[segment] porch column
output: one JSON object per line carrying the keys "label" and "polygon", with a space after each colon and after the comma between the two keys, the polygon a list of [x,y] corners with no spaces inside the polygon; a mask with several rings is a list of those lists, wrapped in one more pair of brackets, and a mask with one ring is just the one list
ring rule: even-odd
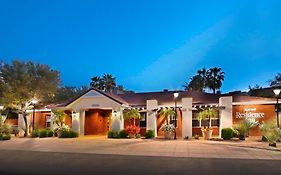
{"label": "porch column", "polygon": [[147,117],[147,125],[146,129],[149,130],[153,130],[155,135],[156,138],[157,136],[157,120],[156,111],[152,111],[156,109],[157,109],[158,105],[158,101],[156,100],[148,100],[146,101]]}
{"label": "porch column", "polygon": [[119,111],[115,110],[112,110],[112,130],[118,130],[116,131],[124,129],[123,113],[123,111],[121,108]]}
{"label": "porch column", "polygon": [[23,136],[24,134],[24,130],[26,127],[23,116],[23,114],[18,114],[18,124],[19,136]]}
{"label": "porch column", "polygon": [[73,111],[72,114],[72,130],[73,130],[79,134],[80,136],[80,113],[78,112]]}
{"label": "porch column", "polygon": [[192,137],[192,98],[182,98],[182,136],[183,138],[188,137],[190,140]]}
{"label": "porch column", "polygon": [[232,96],[225,96],[227,97],[223,97],[219,98],[219,106],[224,108],[220,110],[220,122],[219,135],[221,138],[221,130],[224,128],[232,128],[233,123],[232,118]]}
{"label": "porch column", "polygon": [[84,136],[85,126],[85,110],[81,110],[80,113],[79,117],[80,123],[80,131],[79,135]]}

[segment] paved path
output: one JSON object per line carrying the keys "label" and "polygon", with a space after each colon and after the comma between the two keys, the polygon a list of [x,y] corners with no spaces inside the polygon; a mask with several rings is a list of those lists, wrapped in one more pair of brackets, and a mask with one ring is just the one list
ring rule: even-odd
{"label": "paved path", "polygon": [[132,140],[128,139],[109,139],[99,138],[95,139],[87,138],[69,139],[47,138],[13,138],[12,140],[0,142],[0,150],[15,150],[32,151],[47,152],[70,153],[82,153],[99,154],[122,155],[152,156],[171,157],[216,158],[239,159],[258,159],[281,160],[281,152],[268,150],[243,147],[239,144],[230,144],[226,142],[202,141],[170,140],[172,141],[158,140],[148,140],[136,139]]}
{"label": "paved path", "polygon": [[38,152],[34,151],[5,150],[0,150],[0,174],[3,175],[89,175],[108,175],[112,174],[121,175],[136,175],[140,174],[145,175],[173,175],[171,174],[182,175],[194,174],[199,175],[221,175],[225,174],[229,175],[233,174],[246,175],[280,175],[280,168],[281,164],[279,160],[267,160],[229,159],[191,158],[181,157],[131,156],[119,155],[97,154],[69,153]]}

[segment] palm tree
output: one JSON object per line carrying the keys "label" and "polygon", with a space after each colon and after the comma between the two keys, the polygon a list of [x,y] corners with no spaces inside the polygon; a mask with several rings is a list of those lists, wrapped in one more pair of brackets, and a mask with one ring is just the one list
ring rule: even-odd
{"label": "palm tree", "polygon": [[281,73],[277,73],[277,75],[275,75],[274,79],[272,79],[268,81],[270,86],[280,86],[281,84]]}
{"label": "palm tree", "polygon": [[183,86],[185,90],[192,90],[202,92],[204,88],[204,83],[202,77],[198,75],[196,75],[191,78],[189,79],[192,80],[188,83],[187,83],[184,85]]}
{"label": "palm tree", "polygon": [[90,85],[91,87],[96,88],[100,90],[104,90],[104,84],[102,79],[98,76],[95,76],[91,78],[91,82]]}
{"label": "palm tree", "polygon": [[192,90],[202,92],[206,87],[208,75],[207,77],[208,70],[207,72],[206,68],[204,68],[202,69],[197,71],[197,74],[191,78],[190,77],[190,82],[185,84],[184,86],[183,84],[184,89],[187,90]]}
{"label": "palm tree", "polygon": [[135,127],[135,121],[136,119],[140,119],[141,116],[139,110],[135,109],[131,109],[124,111],[123,116],[125,120],[128,120],[133,119],[133,124]]}
{"label": "palm tree", "polygon": [[161,109],[161,111],[159,113],[160,116],[164,116],[167,123],[168,125],[169,123],[169,118],[171,118],[171,117],[176,115],[176,112],[173,110],[169,108],[170,109],[167,108],[163,108],[165,109]]}
{"label": "palm tree", "polygon": [[201,80],[203,83],[203,87],[205,87],[201,90],[203,90],[206,86],[208,75],[208,70],[205,69],[207,68],[203,68],[203,69],[197,71],[197,75],[200,76],[202,80]]}
{"label": "palm tree", "polygon": [[209,128],[210,127],[205,125],[205,121],[207,118],[209,122],[209,126],[211,122],[211,118],[213,118],[217,116],[217,111],[215,109],[211,108],[207,108],[205,109],[199,113],[198,118],[199,121],[203,121],[204,130],[205,128]]}
{"label": "palm tree", "polygon": [[53,111],[53,112],[55,116],[55,122],[59,128],[62,128],[63,127],[66,113],[62,110],[57,110]]}
{"label": "palm tree", "polygon": [[116,78],[114,77],[110,74],[104,74],[102,78],[104,85],[104,91],[109,92],[111,92],[115,89],[113,88],[116,88]]}
{"label": "palm tree", "polygon": [[221,88],[222,84],[222,83],[224,80],[224,74],[225,74],[222,70],[221,68],[216,67],[209,69],[207,72],[206,87],[207,87],[212,90],[215,95],[216,91],[216,90]]}

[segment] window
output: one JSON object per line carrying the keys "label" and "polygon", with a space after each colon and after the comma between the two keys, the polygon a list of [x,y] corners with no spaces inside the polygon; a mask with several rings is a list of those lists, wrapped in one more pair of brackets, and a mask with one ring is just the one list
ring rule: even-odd
{"label": "window", "polygon": [[198,114],[200,113],[196,112],[192,112],[192,127],[200,127],[201,125],[201,123],[198,119]]}
{"label": "window", "polygon": [[144,127],[142,128],[146,127],[146,112],[141,112],[140,115],[141,113],[140,123],[140,127]]}
{"label": "window", "polygon": [[[192,115],[192,127],[203,127],[204,123],[206,125],[204,126],[209,126],[209,122],[208,120],[204,121],[198,121],[198,118],[199,112],[193,112]],[[219,113],[216,117],[211,119],[211,126],[219,127],[220,123],[219,117]]]}
{"label": "window", "polygon": [[[177,116],[172,116],[170,122],[170,124],[175,124],[176,129],[178,126],[178,116],[176,117]],[[175,120],[176,120],[176,121],[175,122]]]}
{"label": "window", "polygon": [[51,115],[46,115],[46,128],[50,128],[51,126]]}

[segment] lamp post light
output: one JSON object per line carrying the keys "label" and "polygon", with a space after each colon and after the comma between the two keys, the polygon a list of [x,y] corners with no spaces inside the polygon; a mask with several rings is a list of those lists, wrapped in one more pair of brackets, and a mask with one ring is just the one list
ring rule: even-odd
{"label": "lamp post light", "polygon": [[33,104],[33,109],[32,122],[32,132],[34,129],[34,124],[35,110],[35,106],[38,102],[38,100],[34,99],[32,100],[31,101],[32,106]]}
{"label": "lamp post light", "polygon": [[279,96],[279,95],[281,91],[281,89],[274,89],[273,91],[276,97],[277,103],[276,111],[277,113],[277,126],[279,129],[279,98],[278,100]]}
{"label": "lamp post light", "polygon": [[175,130],[174,139],[177,139],[176,134],[177,120],[177,109],[176,111],[177,105],[177,99],[179,95],[179,93],[178,92],[174,92],[173,96],[174,94],[175,108],[175,115],[174,122]]}

